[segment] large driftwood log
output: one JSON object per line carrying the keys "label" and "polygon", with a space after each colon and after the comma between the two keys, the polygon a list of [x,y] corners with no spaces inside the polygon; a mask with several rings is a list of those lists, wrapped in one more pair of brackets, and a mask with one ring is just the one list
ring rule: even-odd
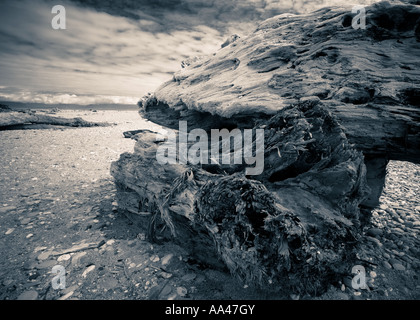
{"label": "large driftwood log", "polygon": [[180,120],[187,121],[189,129],[250,128],[264,130],[264,172],[255,176],[246,176],[244,164],[221,165],[161,164],[156,159],[157,150],[164,142],[157,140],[157,135],[149,131],[139,132],[133,137],[137,140],[133,154],[125,153],[110,167],[117,186],[120,207],[136,216],[148,229],[151,240],[158,240],[162,237],[178,242],[201,260],[213,265],[221,263],[247,283],[263,286],[289,288],[297,292],[319,293],[343,273],[348,273],[355,258],[355,246],[361,233],[361,207],[375,207],[382,189],[387,161],[393,159],[420,162],[420,112],[418,98],[420,91],[420,50],[419,39],[420,7],[411,5],[380,3],[366,8],[367,29],[353,30],[351,8],[327,8],[304,16],[282,15],[263,22],[253,34],[225,45],[215,55],[188,60],[173,78],[140,103],[142,115],[159,124],[176,129]]}

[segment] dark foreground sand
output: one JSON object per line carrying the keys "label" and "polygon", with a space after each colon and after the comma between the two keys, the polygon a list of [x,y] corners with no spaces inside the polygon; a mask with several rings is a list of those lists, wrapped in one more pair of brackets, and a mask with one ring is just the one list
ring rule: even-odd
{"label": "dark foreground sand", "polygon": [[[99,110],[95,112],[89,111],[65,110],[54,115],[65,117],[81,117],[88,121],[116,123],[114,126],[106,127],[0,131],[0,299],[165,299],[400,299],[420,299],[420,238],[420,166],[402,162],[390,162],[386,188],[381,199],[381,206],[372,214],[372,230],[363,238],[360,251],[360,264],[364,266],[369,289],[354,290],[351,285],[353,266],[349,266],[349,275],[340,283],[332,283],[329,291],[320,297],[299,297],[289,292],[277,297],[242,285],[225,273],[206,268],[190,258],[182,249],[172,244],[152,245],[145,240],[145,236],[116,208],[115,189],[109,171],[110,163],[116,160],[122,152],[131,152],[135,141],[123,137],[123,131],[145,128],[153,129],[153,125],[141,119],[136,111]],[[66,289],[54,289],[52,268],[57,265],[64,266],[66,271]]]}

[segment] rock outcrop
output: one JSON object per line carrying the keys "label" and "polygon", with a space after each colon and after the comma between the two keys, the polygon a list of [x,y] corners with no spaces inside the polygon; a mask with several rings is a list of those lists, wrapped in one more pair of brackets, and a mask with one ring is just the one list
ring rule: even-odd
{"label": "rock outcrop", "polygon": [[[199,259],[212,265],[222,264],[248,284],[267,286],[272,290],[288,288],[299,293],[320,293],[342,273],[347,273],[356,260],[355,251],[362,224],[366,219],[364,208],[371,208],[376,205],[383,186],[387,162],[392,159],[420,162],[420,44],[419,40],[420,6],[382,2],[366,8],[366,28],[353,28],[358,13],[352,13],[352,8],[325,8],[306,15],[285,14],[266,20],[252,33],[245,37],[232,37],[213,55],[188,60],[173,77],[140,103],[140,112],[145,118],[171,129],[179,129],[180,121],[187,121],[189,129],[201,129],[210,135],[211,129],[227,129],[237,133],[252,128],[256,138],[258,129],[263,131],[263,145],[259,139],[252,140],[252,150],[264,150],[264,170],[256,175],[248,175],[246,161],[226,164],[217,159],[208,163],[193,164],[178,160],[162,165],[157,160],[158,149],[166,143],[159,134],[144,130],[134,135],[137,142],[133,153],[125,153],[110,167],[118,189],[119,206],[139,218],[140,223],[147,224],[151,241],[168,240],[179,243]],[[245,153],[247,146],[241,143],[240,147],[230,146],[229,155],[234,156],[239,149]],[[197,141],[191,140],[183,147],[190,148]],[[186,132],[178,131],[178,143]],[[216,150],[224,151],[218,140]]]}
{"label": "rock outcrop", "polygon": [[36,113],[28,111],[26,112],[20,112],[12,111],[11,109],[7,110],[6,109],[0,113],[0,130],[4,130],[16,128],[19,128],[23,126],[44,125],[60,126],[79,127],[105,126],[110,124],[103,123],[99,123],[89,122],[81,118],[65,118]]}

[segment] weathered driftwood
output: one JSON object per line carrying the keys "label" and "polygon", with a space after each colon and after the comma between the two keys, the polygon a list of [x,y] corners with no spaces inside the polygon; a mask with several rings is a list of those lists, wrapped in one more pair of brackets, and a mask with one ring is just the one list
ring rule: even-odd
{"label": "weathered driftwood", "polygon": [[386,165],[389,159],[408,160],[420,163],[420,112],[417,98],[420,92],[420,46],[418,40],[420,7],[409,5],[380,3],[366,8],[367,28],[356,30],[351,27],[351,8],[327,8],[304,16],[284,15],[267,20],[252,34],[229,43],[212,56],[193,59],[169,81],[140,103],[142,116],[170,128],[178,128],[180,120],[188,121],[189,129],[247,128],[264,129],[264,171],[258,176],[245,176],[245,165],[217,165],[159,164],[155,157],[161,143],[151,131],[137,132],[134,153],[124,153],[110,168],[117,186],[120,207],[139,217],[140,223],[147,225],[151,239],[167,238],[182,245],[200,260],[216,266],[220,260],[230,271],[248,283],[272,288],[285,287],[298,292],[319,293],[344,272],[348,274],[355,259],[355,246],[361,233],[361,206],[372,207],[376,205],[383,186]]}
{"label": "weathered driftwood", "polygon": [[95,123],[86,121],[81,118],[66,118],[58,117],[35,113],[27,112],[17,112],[12,111],[8,112],[0,112],[0,129],[5,129],[23,125],[34,124],[62,126],[80,127],[103,126],[109,124],[99,123]]}

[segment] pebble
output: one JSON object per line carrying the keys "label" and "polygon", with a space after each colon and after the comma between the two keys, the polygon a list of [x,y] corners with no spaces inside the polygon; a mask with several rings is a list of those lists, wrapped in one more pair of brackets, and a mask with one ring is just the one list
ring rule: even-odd
{"label": "pebble", "polygon": [[150,257],[150,261],[155,262],[159,262],[160,260],[159,256],[155,255],[157,256],[154,256]]}
{"label": "pebble", "polygon": [[25,218],[23,219],[19,222],[23,225],[29,224],[31,222],[31,218]]}
{"label": "pebble", "polygon": [[389,259],[389,263],[392,265],[396,264],[400,264],[401,262],[398,260],[394,258],[390,258],[392,259]]}
{"label": "pebble", "polygon": [[48,252],[42,252],[42,253],[38,255],[37,259],[40,261],[42,261],[48,259],[49,255],[50,257],[51,252],[47,251]]}
{"label": "pebble", "polygon": [[397,228],[393,228],[393,232],[400,234],[404,234],[404,232],[401,228],[395,227]]}
{"label": "pebble", "polygon": [[65,254],[61,255],[60,257],[58,257],[57,261],[60,262],[69,260],[71,257],[71,255],[69,254]]}
{"label": "pebble", "polygon": [[378,247],[382,247],[383,245],[378,239],[370,236],[366,236],[367,240],[371,241],[372,242],[378,246]]}
{"label": "pebble", "polygon": [[89,273],[95,269],[95,265],[92,265],[87,268],[85,270],[82,274],[82,277],[85,278],[86,278],[88,273]]}
{"label": "pebble", "polygon": [[38,297],[38,292],[34,290],[29,290],[24,292],[18,296],[17,300],[36,300]]}
{"label": "pebble", "polygon": [[17,208],[13,206],[8,206],[4,207],[0,207],[0,215],[1,215],[13,210],[16,210]]}
{"label": "pebble", "polygon": [[184,277],[183,275],[181,279],[184,281],[189,282],[195,279],[197,275],[194,273],[187,273],[189,274],[185,274]]}
{"label": "pebble", "polygon": [[173,257],[174,256],[171,252],[171,254],[168,254],[164,256],[161,260],[161,262],[162,266],[164,266],[168,264],[169,264],[169,263]]}
{"label": "pebble", "polygon": [[42,251],[48,248],[45,246],[39,246],[34,249],[34,253],[36,253],[40,251]]}
{"label": "pebble", "polygon": [[402,264],[398,263],[394,264],[393,263],[393,268],[396,270],[400,271],[404,271],[405,269],[405,268]]}
{"label": "pebble", "polygon": [[32,235],[34,234],[30,233],[25,237],[28,239],[32,237],[34,236]]}
{"label": "pebble", "polygon": [[54,260],[45,260],[47,261],[43,261],[39,263],[36,267],[39,269],[51,268],[52,267],[58,263]]}
{"label": "pebble", "polygon": [[13,282],[13,280],[9,279],[7,279],[2,282],[3,286],[7,287],[11,285]]}
{"label": "pebble", "polygon": [[420,227],[420,221],[416,221],[414,222],[413,223],[413,227],[418,227],[416,228]]}
{"label": "pebble", "polygon": [[162,290],[159,296],[159,297],[163,297],[169,295],[172,291],[172,289],[170,285],[168,283]]}
{"label": "pebble", "polygon": [[385,268],[388,269],[392,269],[392,268],[391,264],[387,261],[383,261],[383,263],[382,263]]}
{"label": "pebble", "polygon": [[385,204],[380,204],[379,208],[382,210],[384,210],[388,209],[388,206]]}
{"label": "pebble", "polygon": [[175,293],[173,294],[166,299],[168,300],[175,300],[177,296],[177,294]]}
{"label": "pebble", "polygon": [[5,235],[8,235],[12,233],[15,229],[16,228],[9,228],[5,233]]}
{"label": "pebble", "polygon": [[347,294],[342,292],[338,292],[337,295],[338,300],[348,300],[350,299],[348,295]]}
{"label": "pebble", "polygon": [[68,292],[68,293],[64,295],[57,299],[60,300],[66,300],[73,295],[74,291],[72,291]]}
{"label": "pebble", "polygon": [[377,237],[382,235],[383,234],[383,230],[378,228],[372,228],[367,231],[367,235],[369,235],[369,236],[377,238]]}
{"label": "pebble", "polygon": [[411,221],[406,221],[404,222],[405,226],[410,228],[414,226],[414,223]]}
{"label": "pebble", "polygon": [[71,263],[73,266],[79,263],[80,259],[88,253],[84,252],[78,252],[80,253],[76,253],[73,255]]}
{"label": "pebble", "polygon": [[177,287],[176,291],[178,295],[182,297],[186,296],[187,292],[188,292],[186,288],[184,287]]}

